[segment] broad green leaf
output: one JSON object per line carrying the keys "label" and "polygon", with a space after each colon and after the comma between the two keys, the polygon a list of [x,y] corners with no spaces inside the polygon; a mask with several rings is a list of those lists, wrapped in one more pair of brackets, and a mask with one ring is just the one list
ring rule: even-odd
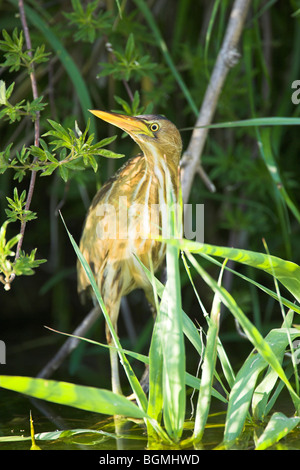
{"label": "broad green leaf", "polygon": [[255,450],[264,450],[268,448],[277,442],[284,437],[296,427],[300,422],[300,417],[286,417],[283,413],[277,412],[272,415],[269,422],[264,431],[261,435],[257,441],[256,445]]}
{"label": "broad green leaf", "polygon": [[123,154],[116,153],[112,151],[105,149],[98,149],[96,153],[101,156],[105,157],[106,158],[112,158],[117,159],[124,158],[125,155]]}
{"label": "broad green leaf", "polygon": [[121,415],[139,418],[144,418],[148,415],[133,403],[123,396],[115,394],[111,391],[73,384],[66,382],[19,376],[0,376],[0,387],[31,396],[40,399],[56,403],[70,406],[88,411],[112,415]]}

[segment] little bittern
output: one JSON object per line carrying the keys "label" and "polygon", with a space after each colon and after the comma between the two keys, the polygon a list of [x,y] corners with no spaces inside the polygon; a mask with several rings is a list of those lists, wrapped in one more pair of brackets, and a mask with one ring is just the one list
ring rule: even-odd
{"label": "little bittern", "polygon": [[[145,292],[148,300],[153,304],[152,288],[137,258],[147,267],[157,270],[163,261],[165,254],[165,245],[153,239],[160,233],[163,214],[160,210],[162,206],[166,207],[167,195],[171,193],[173,202],[176,201],[178,189],[178,168],[182,147],[180,134],[176,127],[166,118],[156,115],[142,115],[133,117],[95,110],[92,113],[103,120],[120,128],[131,136],[141,149],[142,153],[128,160],[113,177],[106,182],[95,196],[87,213],[80,244],[80,249],[92,270],[113,325],[116,331],[121,298],[137,288],[142,288]],[[121,393],[118,369],[118,352],[110,347],[110,354],[112,381],[112,388],[115,393]],[[90,285],[82,266],[78,262],[78,289],[80,293],[90,289]],[[113,341],[108,327],[106,325],[106,338],[109,346]]]}

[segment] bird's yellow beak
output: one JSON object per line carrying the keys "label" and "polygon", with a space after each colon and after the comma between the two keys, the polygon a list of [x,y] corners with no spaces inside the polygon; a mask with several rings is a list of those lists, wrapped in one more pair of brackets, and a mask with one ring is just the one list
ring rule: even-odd
{"label": "bird's yellow beak", "polygon": [[144,121],[137,117],[133,117],[125,115],[97,110],[88,110],[93,114],[103,120],[120,128],[129,134],[134,136],[138,136],[140,134],[152,136],[151,132]]}

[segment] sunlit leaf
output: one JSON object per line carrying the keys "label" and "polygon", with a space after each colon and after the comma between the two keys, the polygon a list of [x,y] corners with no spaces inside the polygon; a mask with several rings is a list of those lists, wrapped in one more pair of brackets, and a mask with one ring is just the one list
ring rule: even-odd
{"label": "sunlit leaf", "polygon": [[276,411],[271,417],[264,431],[261,435],[257,441],[255,449],[258,450],[264,450],[276,443],[294,429],[300,422],[300,417],[287,417],[282,413]]}
{"label": "sunlit leaf", "polygon": [[145,418],[146,414],[132,402],[123,396],[115,394],[108,390],[98,389],[94,387],[88,387],[61,381],[49,380],[19,376],[0,376],[0,387],[25,394],[36,398],[77,408],[88,411],[112,415],[116,414],[138,418]]}

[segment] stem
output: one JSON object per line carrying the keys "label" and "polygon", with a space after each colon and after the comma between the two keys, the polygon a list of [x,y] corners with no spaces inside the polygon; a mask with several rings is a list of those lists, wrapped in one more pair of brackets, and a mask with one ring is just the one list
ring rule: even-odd
{"label": "stem", "polygon": [[[23,0],[19,0],[18,4],[22,26],[24,33],[26,45],[29,54],[32,58],[32,54],[31,50],[32,48],[29,30],[27,23],[24,6]],[[31,203],[33,195],[35,185],[36,177],[36,171],[32,171],[31,174],[29,186],[25,208],[25,210],[29,210]],[[33,97],[34,99],[38,99],[38,94],[37,83],[35,75],[34,64],[31,64],[30,78]],[[41,113],[37,112],[35,121],[34,126],[34,144],[37,148],[39,146],[40,128],[40,114]],[[25,232],[26,225],[27,221],[22,221],[20,231],[21,237],[17,245],[15,258],[15,262],[19,258],[21,250]],[[8,283],[10,283],[14,280],[15,274],[13,273]],[[36,156],[33,162],[34,164],[37,159]]]}
{"label": "stem", "polygon": [[[202,172],[204,170],[200,166],[201,156],[206,140],[208,132],[208,128],[199,128],[199,126],[206,126],[211,124],[225,80],[229,71],[237,62],[239,55],[237,51],[237,47],[251,2],[251,0],[235,0],[230,16],[223,43],[218,55],[202,104],[189,145],[181,160],[182,174],[182,191],[183,201],[185,204],[188,200],[195,174],[198,172],[200,167]],[[210,190],[215,190],[211,182],[208,186]]]}

